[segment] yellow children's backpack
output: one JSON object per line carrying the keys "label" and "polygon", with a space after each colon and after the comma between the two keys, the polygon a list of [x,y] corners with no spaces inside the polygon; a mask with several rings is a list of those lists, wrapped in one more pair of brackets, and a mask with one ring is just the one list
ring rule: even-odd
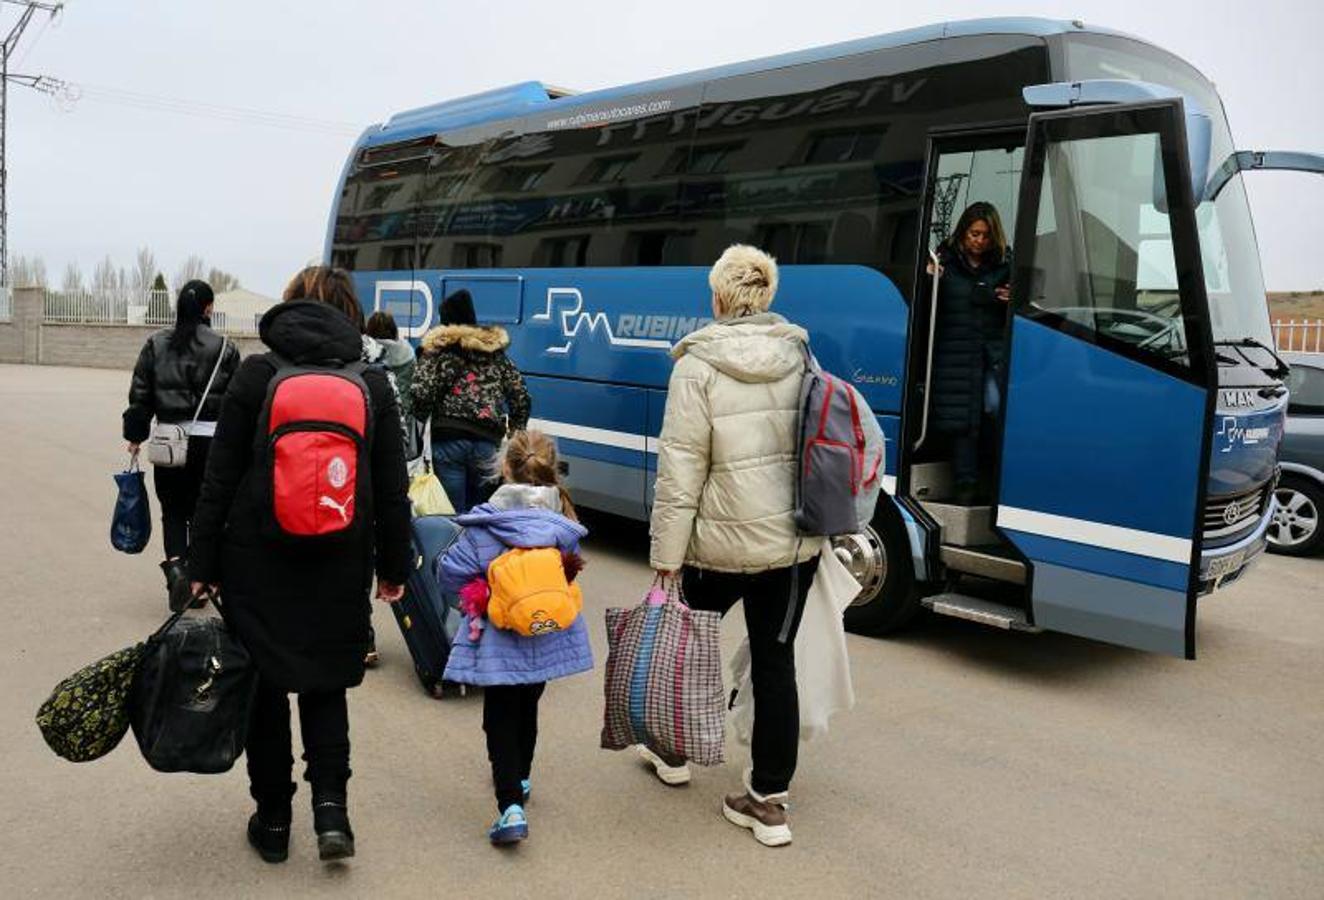
{"label": "yellow children's backpack", "polygon": [[582,592],[579,585],[568,580],[560,550],[553,548],[515,548],[497,557],[488,567],[488,580],[491,592],[487,610],[488,619],[496,627],[513,631],[524,636],[536,636],[567,630],[581,612],[583,604]]}

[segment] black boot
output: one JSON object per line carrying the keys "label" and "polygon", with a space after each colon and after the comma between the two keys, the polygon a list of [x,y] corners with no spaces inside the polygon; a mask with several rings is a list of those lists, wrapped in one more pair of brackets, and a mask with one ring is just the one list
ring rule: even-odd
{"label": "black boot", "polygon": [[274,813],[266,812],[261,808],[250,817],[247,828],[247,834],[250,845],[256,850],[263,860],[269,863],[279,863],[287,860],[289,846],[291,815],[287,804],[283,816],[278,812]]}
{"label": "black boot", "polygon": [[166,580],[169,607],[171,612],[179,612],[187,607],[191,599],[189,595],[189,581],[187,573],[186,563],[180,558],[165,560],[160,565]]}
{"label": "black boot", "polygon": [[314,826],[318,841],[319,858],[324,861],[346,859],[355,855],[354,836],[347,816],[347,798],[344,792],[324,792],[314,790],[313,802]]}

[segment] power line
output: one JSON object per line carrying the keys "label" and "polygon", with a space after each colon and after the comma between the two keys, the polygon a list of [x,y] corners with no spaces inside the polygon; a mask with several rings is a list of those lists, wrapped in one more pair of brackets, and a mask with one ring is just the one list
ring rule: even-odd
{"label": "power line", "polygon": [[282,129],[348,136],[356,136],[362,128],[351,123],[250,108],[224,105],[202,101],[148,94],[109,86],[90,84],[70,85],[73,98],[113,104],[142,110],[168,113],[242,124],[249,124]]}
{"label": "power line", "polygon": [[7,105],[8,87],[11,80],[57,96],[60,90],[68,88],[61,81],[35,76],[10,76],[9,70],[10,58],[35,14],[39,11],[48,13],[51,20],[60,13],[64,4],[41,2],[34,0],[2,0],[5,5],[22,6],[22,11],[0,46],[0,286],[8,285],[8,222],[7,199],[8,178],[6,146],[7,130]]}

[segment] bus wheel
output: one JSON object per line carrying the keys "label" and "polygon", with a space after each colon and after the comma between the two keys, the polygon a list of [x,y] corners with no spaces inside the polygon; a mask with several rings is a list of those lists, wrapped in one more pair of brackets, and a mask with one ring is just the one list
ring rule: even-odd
{"label": "bus wheel", "polygon": [[858,634],[881,635],[898,629],[909,623],[920,611],[920,595],[914,579],[909,544],[898,516],[886,514],[881,503],[871,526],[864,533],[836,538],[833,542],[834,551],[861,584],[861,592],[843,614],[847,630]]}

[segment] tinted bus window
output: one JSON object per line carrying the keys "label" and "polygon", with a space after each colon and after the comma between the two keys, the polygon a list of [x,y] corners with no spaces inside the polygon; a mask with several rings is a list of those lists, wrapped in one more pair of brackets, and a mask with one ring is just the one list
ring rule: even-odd
{"label": "tinted bus window", "polygon": [[[1020,87],[1046,79],[1047,61],[1043,43],[1021,37],[987,36],[942,42],[727,79],[711,84],[697,124],[696,145],[683,185],[683,221],[695,230],[690,251],[698,261],[711,260],[733,241],[757,244],[785,263],[866,265],[881,270],[908,293],[916,262],[926,139],[931,128],[994,122],[1024,116]],[[1014,209],[1014,191],[1001,189],[995,201]],[[1000,189],[1014,184],[1009,173],[1001,173]],[[1019,170],[1019,158],[998,161]]]}
{"label": "tinted bus window", "polygon": [[[916,263],[926,138],[931,128],[1023,118],[1020,87],[1047,80],[1047,56],[1042,40],[1024,36],[996,35],[953,39],[689,85],[666,93],[561,107],[490,126],[490,140],[462,145],[450,134],[426,169],[419,200],[417,261],[420,269],[709,265],[731,242],[763,245],[784,263],[866,265],[881,270],[907,293]],[[616,108],[657,108],[656,115],[612,117]]]}
{"label": "tinted bus window", "polygon": [[351,270],[409,270],[415,263],[415,216],[419,192],[433,138],[364,149],[346,180],[338,210],[332,247],[332,264]]}
{"label": "tinted bus window", "polygon": [[460,144],[452,139],[439,146],[429,158],[419,193],[418,222],[418,255],[420,269],[498,267],[504,264],[501,244],[495,237],[496,210],[480,201],[491,192],[480,183],[483,178],[491,179],[498,189],[520,192],[532,189],[540,176],[532,166],[500,165],[483,171],[478,163],[490,145],[483,143]]}
{"label": "tinted bus window", "polygon": [[596,127],[547,127],[561,124],[533,118],[523,121],[524,133],[498,139],[478,158],[477,192],[464,203],[485,211],[491,242],[499,247],[500,265],[514,267],[642,266],[680,263],[678,185],[692,134],[693,108],[676,107],[652,117],[612,122]]}

